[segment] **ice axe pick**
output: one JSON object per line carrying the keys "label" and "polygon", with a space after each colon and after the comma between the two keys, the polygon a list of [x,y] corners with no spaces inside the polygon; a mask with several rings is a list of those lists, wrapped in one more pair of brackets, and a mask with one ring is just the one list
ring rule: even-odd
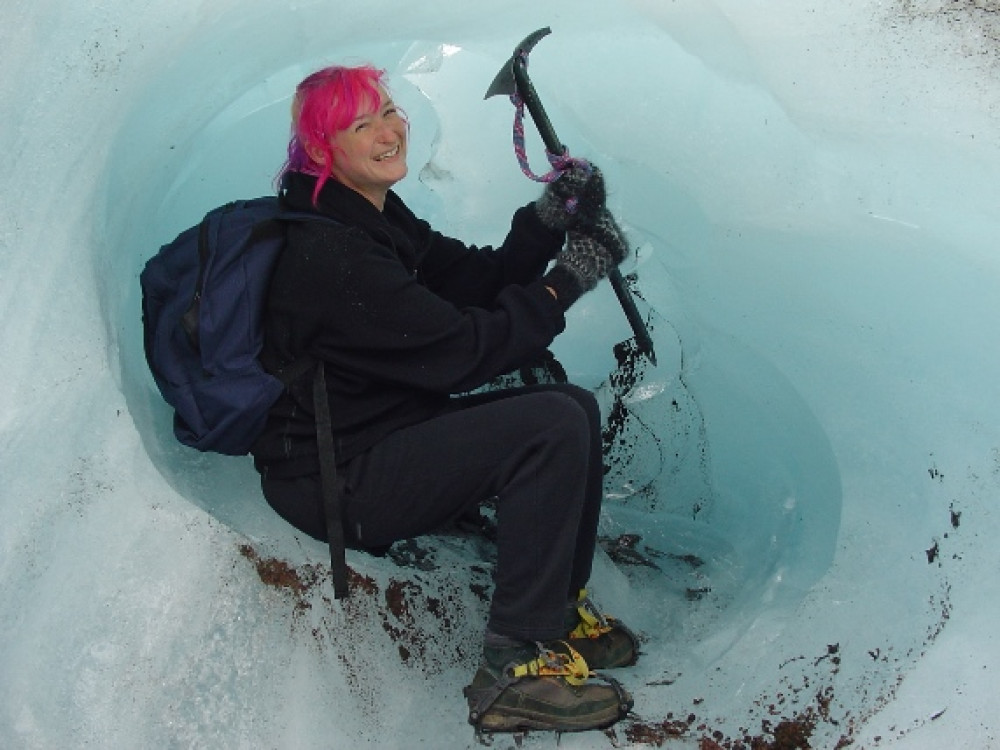
{"label": "ice axe pick", "polygon": [[[527,36],[515,49],[513,55],[502,67],[487,90],[485,98],[500,94],[520,97],[532,118],[546,148],[550,154],[561,155],[566,153],[566,149],[559,140],[530,79],[527,72],[527,57],[539,40],[550,33],[550,27],[544,27]],[[618,268],[613,268],[608,277],[634,334],[638,350],[655,366],[656,362],[653,344],[646,325],[636,307],[635,302]]]}

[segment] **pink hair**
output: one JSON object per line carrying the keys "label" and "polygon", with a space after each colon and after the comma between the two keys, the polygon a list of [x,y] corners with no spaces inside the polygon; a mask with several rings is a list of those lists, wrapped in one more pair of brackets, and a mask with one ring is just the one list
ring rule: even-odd
{"label": "pink hair", "polygon": [[[312,198],[315,206],[322,186],[330,178],[334,155],[329,136],[348,128],[366,106],[365,113],[373,112],[379,107],[380,96],[379,87],[384,88],[385,72],[368,64],[356,67],[331,66],[312,73],[297,86],[292,106],[292,121],[287,160],[279,172],[276,181],[279,185],[288,171],[298,171],[317,176],[317,182]],[[311,158],[309,151],[318,152],[323,156],[321,162]]]}

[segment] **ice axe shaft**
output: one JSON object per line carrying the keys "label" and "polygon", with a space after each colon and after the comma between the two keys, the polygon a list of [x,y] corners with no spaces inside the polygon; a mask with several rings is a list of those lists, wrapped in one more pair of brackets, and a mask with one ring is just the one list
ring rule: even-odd
{"label": "ice axe shaft", "polygon": [[[539,40],[550,33],[550,27],[544,27],[527,36],[515,49],[514,53],[497,74],[487,91],[485,98],[500,94],[520,96],[534,123],[548,152],[554,155],[562,155],[567,151],[558,138],[527,72],[527,56]],[[652,364],[657,364],[652,341],[645,322],[638,311],[630,291],[626,285],[619,269],[615,267],[610,271],[608,278],[630,325],[634,334],[638,350],[647,357]]]}

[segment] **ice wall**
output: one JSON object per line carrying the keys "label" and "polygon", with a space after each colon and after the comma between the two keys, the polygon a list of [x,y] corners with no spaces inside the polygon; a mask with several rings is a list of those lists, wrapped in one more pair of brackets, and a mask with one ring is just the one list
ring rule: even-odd
{"label": "ice wall", "polygon": [[[612,202],[639,251],[630,271],[653,329],[660,364],[616,360],[612,348],[629,334],[607,287],[577,305],[555,351],[575,379],[598,390],[609,418],[608,501],[593,592],[643,632],[645,655],[623,678],[636,695],[636,717],[617,729],[618,746],[667,741],[679,747],[798,731],[815,746],[986,747],[996,740],[996,510],[1000,476],[997,322],[998,129],[995,15],[990,3],[549,2],[394,4],[145,2],[78,7],[44,1],[9,10],[1,35],[4,200],[0,206],[0,281],[3,291],[0,535],[0,741],[9,746],[471,747],[460,694],[475,661],[491,550],[477,538],[440,538],[403,546],[385,560],[351,557],[362,594],[345,605],[331,602],[322,547],[284,528],[263,504],[247,461],[193,455],[175,444],[140,353],[137,275],[147,255],[215,203],[265,192],[283,151],[289,91],[303,74],[324,63],[367,59],[387,68],[413,123],[411,176],[399,191],[440,228],[479,243],[499,238],[511,211],[538,192],[518,171],[510,147],[511,106],[482,94],[516,42],[541,25],[554,28],[532,55],[531,72],[563,141],[608,172]],[[562,739],[562,747],[609,747],[610,738],[595,733]],[[554,746],[552,737],[531,736],[528,746]]]}

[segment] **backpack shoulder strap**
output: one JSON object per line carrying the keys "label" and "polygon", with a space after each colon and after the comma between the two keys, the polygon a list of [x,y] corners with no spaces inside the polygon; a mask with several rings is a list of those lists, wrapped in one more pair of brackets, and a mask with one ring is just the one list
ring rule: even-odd
{"label": "backpack shoulder strap", "polygon": [[318,212],[279,209],[273,218],[287,222],[311,222],[324,223],[337,226],[344,226],[344,224],[336,219]]}
{"label": "backpack shoulder strap", "polygon": [[262,352],[260,356],[261,361],[267,371],[282,382],[286,389],[316,365],[318,361],[312,356],[305,353],[285,367],[278,367],[273,364],[272,359]]}
{"label": "backpack shoulder strap", "polygon": [[[315,367],[313,382],[313,400],[320,467],[320,480],[328,542],[330,552],[335,598],[346,598],[349,594],[344,535],[342,522],[331,414],[327,389],[324,362],[304,354],[286,367],[273,372],[287,387],[311,368]],[[288,222],[305,222],[309,221],[337,225],[342,223],[318,213],[290,211],[279,211],[274,218]]]}
{"label": "backpack shoulder strap", "polygon": [[316,426],[323,500],[334,585],[335,598],[344,598],[348,596],[348,584],[344,537],[336,475],[336,467],[332,429],[332,423],[326,386],[325,367],[321,360],[316,367],[313,385],[313,398],[316,417]]}

